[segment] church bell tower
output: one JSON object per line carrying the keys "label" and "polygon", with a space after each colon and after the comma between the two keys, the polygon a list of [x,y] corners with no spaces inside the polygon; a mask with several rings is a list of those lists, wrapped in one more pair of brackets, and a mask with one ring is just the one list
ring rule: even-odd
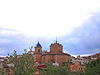
{"label": "church bell tower", "polygon": [[36,55],[37,53],[40,54],[42,53],[42,47],[40,43],[39,44],[39,40],[38,43],[36,44],[35,51]]}

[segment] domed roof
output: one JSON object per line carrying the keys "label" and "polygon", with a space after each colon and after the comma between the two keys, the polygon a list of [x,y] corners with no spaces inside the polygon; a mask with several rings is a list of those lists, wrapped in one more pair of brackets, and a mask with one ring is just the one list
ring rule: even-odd
{"label": "domed roof", "polygon": [[39,42],[38,40],[38,44],[37,42],[36,47],[42,47],[40,43]]}

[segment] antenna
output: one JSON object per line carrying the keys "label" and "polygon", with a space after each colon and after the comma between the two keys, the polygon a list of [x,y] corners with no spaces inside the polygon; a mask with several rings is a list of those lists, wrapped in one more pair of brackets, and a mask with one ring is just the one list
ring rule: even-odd
{"label": "antenna", "polygon": [[57,42],[57,36],[56,38],[56,44]]}

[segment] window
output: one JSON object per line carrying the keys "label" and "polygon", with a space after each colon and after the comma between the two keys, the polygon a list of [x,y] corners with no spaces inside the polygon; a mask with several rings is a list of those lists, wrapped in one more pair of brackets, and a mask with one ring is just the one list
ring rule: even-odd
{"label": "window", "polygon": [[38,49],[38,52],[40,52],[40,49]]}
{"label": "window", "polygon": [[80,71],[80,68],[79,69]]}

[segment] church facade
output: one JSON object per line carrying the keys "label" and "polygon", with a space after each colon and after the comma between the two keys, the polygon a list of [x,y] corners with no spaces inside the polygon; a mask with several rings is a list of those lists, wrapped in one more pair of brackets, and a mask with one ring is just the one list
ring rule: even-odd
{"label": "church facade", "polygon": [[63,46],[61,44],[57,43],[57,40],[56,42],[50,45],[50,51],[49,52],[45,51],[42,50],[42,47],[40,43],[39,42],[36,44],[35,51],[33,51],[33,56],[35,61],[41,63],[49,63],[47,62],[58,63],[60,65],[62,65],[67,62],[70,62],[71,55],[67,54],[69,53],[64,53],[63,50]]}

